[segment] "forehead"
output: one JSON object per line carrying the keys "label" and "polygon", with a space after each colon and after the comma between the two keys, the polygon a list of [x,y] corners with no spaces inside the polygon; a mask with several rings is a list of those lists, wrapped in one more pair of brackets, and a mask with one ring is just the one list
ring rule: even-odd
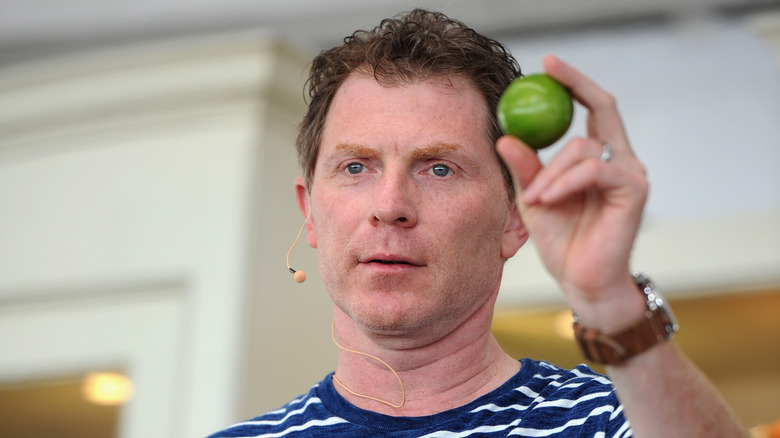
{"label": "forehead", "polygon": [[470,81],[458,76],[436,77],[410,82],[401,82],[391,85],[378,83],[373,76],[353,72],[345,81],[334,96],[324,126],[322,146],[343,142],[373,145],[415,143],[459,143],[489,145],[487,105],[484,98]]}

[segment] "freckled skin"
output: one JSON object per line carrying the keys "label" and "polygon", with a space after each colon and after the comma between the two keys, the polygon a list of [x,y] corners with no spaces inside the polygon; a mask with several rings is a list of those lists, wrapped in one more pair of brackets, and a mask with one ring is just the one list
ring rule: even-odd
{"label": "freckled skin", "polygon": [[[312,218],[307,242],[316,248],[324,284],[335,304],[363,328],[377,334],[425,334],[426,342],[432,342],[450,332],[478,309],[499,286],[503,262],[517,250],[504,248],[503,241],[511,210],[493,147],[485,136],[486,106],[472,86],[458,77],[450,81],[430,80],[390,87],[381,86],[370,76],[354,75],[346,80],[335,97],[328,114],[310,195]],[[388,258],[406,262],[390,264],[370,262],[370,258]]]}

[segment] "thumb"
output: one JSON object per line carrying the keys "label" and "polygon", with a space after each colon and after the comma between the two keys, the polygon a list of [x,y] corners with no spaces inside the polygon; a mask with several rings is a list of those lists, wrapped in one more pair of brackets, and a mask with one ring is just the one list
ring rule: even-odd
{"label": "thumb", "polygon": [[520,191],[525,190],[542,167],[542,165],[535,150],[529,147],[515,137],[507,135],[500,137],[496,144],[497,151],[509,169],[515,182],[519,187]]}

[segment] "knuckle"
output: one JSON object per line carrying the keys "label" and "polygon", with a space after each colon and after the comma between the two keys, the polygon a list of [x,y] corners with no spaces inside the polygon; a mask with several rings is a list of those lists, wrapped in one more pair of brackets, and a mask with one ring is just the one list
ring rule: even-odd
{"label": "knuckle", "polygon": [[642,176],[642,179],[646,180],[648,175],[647,168],[642,162],[637,161],[636,168],[637,173]]}
{"label": "knuckle", "polygon": [[599,97],[598,102],[598,106],[602,108],[609,109],[617,109],[617,103],[616,99],[614,95],[610,93],[605,91]]}
{"label": "knuckle", "polygon": [[590,145],[591,141],[588,139],[584,137],[579,137],[579,136],[571,139],[570,144],[572,148],[575,148],[579,150],[584,149],[585,149]]}
{"label": "knuckle", "polygon": [[640,164],[639,167],[639,171],[635,173],[636,177],[635,178],[635,183],[637,191],[642,194],[643,198],[647,196],[650,186],[649,179],[647,178],[647,174],[644,166]]}
{"label": "knuckle", "polygon": [[592,174],[597,175],[602,173],[606,169],[605,165],[608,164],[604,162],[597,159],[589,159],[583,162],[583,166],[585,166],[586,171]]}

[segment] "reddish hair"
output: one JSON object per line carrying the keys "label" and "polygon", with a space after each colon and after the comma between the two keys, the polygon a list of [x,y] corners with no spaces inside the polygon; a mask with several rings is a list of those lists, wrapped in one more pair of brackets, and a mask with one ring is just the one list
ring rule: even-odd
{"label": "reddish hair", "polygon": [[[436,12],[417,9],[383,21],[371,31],[360,30],[345,38],[343,44],[323,52],[313,60],[307,85],[309,98],[308,109],[300,125],[296,143],[299,163],[303,171],[307,186],[311,188],[323,130],[329,107],[338,89],[348,76],[354,72],[364,72],[373,75],[379,83],[392,85],[422,80],[432,77],[458,75],[467,79],[484,98],[486,111],[486,136],[493,145],[502,133],[495,115],[495,109],[502,92],[521,72],[516,61],[502,44],[478,33],[461,22]],[[514,187],[508,170],[499,157],[510,201],[514,198]]]}

